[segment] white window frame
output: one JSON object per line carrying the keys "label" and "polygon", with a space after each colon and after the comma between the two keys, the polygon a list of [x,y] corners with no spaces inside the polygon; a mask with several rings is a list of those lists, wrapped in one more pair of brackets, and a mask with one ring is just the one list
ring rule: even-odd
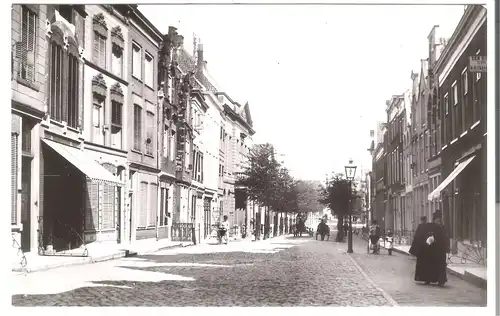
{"label": "white window frame", "polygon": [[[476,77],[475,75],[476,79],[476,82],[480,80],[481,78],[481,72],[476,72]],[[480,48],[478,51],[477,49],[476,56],[480,55],[481,52]]]}
{"label": "white window frame", "polygon": [[[142,47],[138,44],[136,42],[132,42],[132,76],[137,79],[142,81]],[[139,53],[138,57],[136,57],[137,55],[135,54]],[[138,49],[138,52],[136,52],[136,49]]]}
{"label": "white window frame", "polygon": [[467,67],[465,67],[462,72],[461,75],[461,79],[462,91],[464,96],[468,94],[468,76]]}
{"label": "white window frame", "polygon": [[451,88],[452,88],[453,104],[455,107],[458,103],[458,90],[457,81],[455,80],[452,85]]}
{"label": "white window frame", "polygon": [[[144,81],[145,85],[153,89],[154,85],[154,59],[153,55],[145,51],[144,56]],[[150,61],[147,60],[150,59]],[[148,68],[151,67],[151,69]]]}

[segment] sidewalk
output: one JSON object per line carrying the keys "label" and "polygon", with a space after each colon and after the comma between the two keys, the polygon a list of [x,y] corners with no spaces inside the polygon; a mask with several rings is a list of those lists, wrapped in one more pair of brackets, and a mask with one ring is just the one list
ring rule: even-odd
{"label": "sidewalk", "polygon": [[[195,245],[191,242],[171,241],[167,239],[158,240],[154,239],[148,239],[138,240],[130,244],[95,243],[87,244],[88,256],[82,257],[83,249],[78,249],[73,256],[40,256],[36,254],[26,253],[27,262],[26,267],[21,267],[20,260],[14,260],[11,271],[17,274],[41,271],[68,266],[88,264],[110,260],[126,257],[141,255],[171,248],[185,247]],[[230,237],[230,242],[240,242],[244,243],[253,241],[251,237],[243,238]],[[218,243],[210,237],[198,243],[201,245],[208,245]],[[259,241],[276,240],[280,238],[284,238],[289,235],[283,235]]]}
{"label": "sidewalk", "polygon": [[81,256],[84,250],[78,251],[80,256],[43,256],[27,253],[26,256],[27,262],[26,267],[22,267],[19,260],[15,261],[12,266],[12,271],[19,273],[26,273],[46,270],[60,267],[94,263],[125,257],[140,255],[165,249],[176,247],[184,247],[193,245],[192,242],[171,241],[167,239],[155,240],[157,239],[146,239],[136,241],[130,244],[93,243],[87,245],[88,255],[85,257]]}
{"label": "sidewalk", "polygon": [[[447,268],[447,272],[458,277],[461,279],[473,284],[486,290],[487,282],[487,267],[482,265],[471,263],[448,263]],[[396,245],[393,247],[393,251],[399,253],[411,256],[409,252],[410,246],[408,245]],[[382,247],[387,248],[383,245],[382,243]]]}

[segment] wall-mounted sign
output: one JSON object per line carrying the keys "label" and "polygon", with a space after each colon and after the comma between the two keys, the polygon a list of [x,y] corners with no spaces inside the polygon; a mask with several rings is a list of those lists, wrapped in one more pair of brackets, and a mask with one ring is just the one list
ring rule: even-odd
{"label": "wall-mounted sign", "polygon": [[469,71],[472,72],[487,72],[487,57],[485,56],[470,56],[469,59]]}

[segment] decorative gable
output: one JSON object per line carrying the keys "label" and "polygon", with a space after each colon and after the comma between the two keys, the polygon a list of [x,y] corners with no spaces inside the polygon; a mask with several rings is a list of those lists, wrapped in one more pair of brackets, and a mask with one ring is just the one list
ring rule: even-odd
{"label": "decorative gable", "polygon": [[124,49],[124,39],[121,28],[120,26],[117,26],[111,29],[111,36],[112,44],[122,52]]}

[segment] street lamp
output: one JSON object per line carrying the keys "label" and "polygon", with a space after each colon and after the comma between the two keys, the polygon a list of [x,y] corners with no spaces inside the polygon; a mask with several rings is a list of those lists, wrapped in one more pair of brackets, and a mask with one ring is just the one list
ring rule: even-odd
{"label": "street lamp", "polygon": [[353,161],[351,158],[349,161],[349,165],[344,167],[346,168],[345,169],[346,177],[349,182],[349,206],[348,204],[349,210],[348,209],[349,217],[349,221],[348,242],[348,248],[347,252],[349,253],[353,253],[352,234],[352,217],[350,208],[352,191],[352,182],[354,179],[357,167],[357,166],[353,165]]}

